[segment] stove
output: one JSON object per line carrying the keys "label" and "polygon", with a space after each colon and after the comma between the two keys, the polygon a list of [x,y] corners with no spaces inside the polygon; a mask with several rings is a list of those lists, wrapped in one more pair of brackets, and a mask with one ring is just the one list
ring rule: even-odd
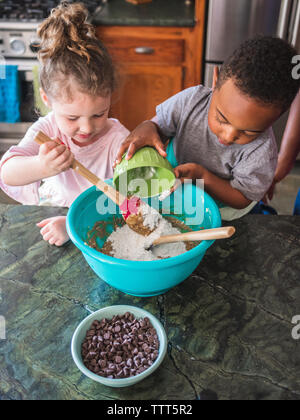
{"label": "stove", "polygon": [[[0,56],[6,60],[14,58],[21,59],[29,59],[37,57],[37,50],[36,46],[38,43],[36,32],[38,26],[60,2],[59,0],[0,0]],[[101,7],[108,0],[81,0],[89,10],[90,16]],[[69,0],[68,3],[74,3],[78,0]]]}

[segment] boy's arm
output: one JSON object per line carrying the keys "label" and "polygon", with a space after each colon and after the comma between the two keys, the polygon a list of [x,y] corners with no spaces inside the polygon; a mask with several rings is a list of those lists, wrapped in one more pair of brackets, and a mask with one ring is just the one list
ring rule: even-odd
{"label": "boy's arm", "polygon": [[175,173],[176,177],[182,180],[187,179],[203,179],[205,191],[209,194],[214,198],[231,207],[238,209],[243,209],[249,206],[252,201],[248,199],[239,191],[231,186],[230,182],[220,178],[204,168],[200,165],[191,163],[179,166],[175,169]]}
{"label": "boy's arm", "polygon": [[139,125],[128,137],[123,143],[117,156],[117,158],[114,166],[120,163],[125,152],[129,150],[125,159],[130,160],[135,153],[142,147],[149,146],[156,148],[159,154],[165,158],[167,157],[165,150],[167,146],[166,141],[170,138],[175,136],[177,132],[178,123],[183,119],[183,114],[186,110],[186,104],[190,102],[192,95],[197,96],[199,87],[194,88],[190,88],[175,95],[157,107],[156,112],[156,116],[150,121],[146,121]]}
{"label": "boy's arm", "polygon": [[162,141],[161,134],[159,127],[156,122],[152,121],[145,121],[136,128],[125,140],[122,144],[118,153],[114,166],[115,166],[121,162],[124,154],[128,150],[126,160],[130,160],[137,151],[143,147],[147,146],[151,146],[155,148],[164,158],[168,157],[165,151],[165,146]]}

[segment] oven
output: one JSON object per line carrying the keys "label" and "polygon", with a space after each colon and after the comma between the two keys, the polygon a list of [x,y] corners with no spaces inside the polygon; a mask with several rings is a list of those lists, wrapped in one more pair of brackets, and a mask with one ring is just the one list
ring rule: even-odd
{"label": "oven", "polygon": [[8,65],[16,65],[18,68],[19,96],[20,110],[20,122],[14,123],[8,123],[4,121],[0,121],[0,152],[1,154],[8,150],[11,146],[17,144],[24,136],[28,129],[39,117],[37,110],[35,109],[34,88],[33,80],[34,80],[33,70],[35,66],[38,66],[37,53],[36,47],[37,39],[36,31],[38,24],[20,23],[6,23],[0,21],[0,46],[1,64]]}

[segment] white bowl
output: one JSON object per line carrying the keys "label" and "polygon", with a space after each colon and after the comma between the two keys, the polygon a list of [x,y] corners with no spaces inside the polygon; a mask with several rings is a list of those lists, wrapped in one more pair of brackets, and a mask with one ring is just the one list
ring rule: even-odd
{"label": "white bowl", "polygon": [[[88,377],[93,380],[109,387],[125,387],[133,385],[141,381],[153,373],[161,364],[167,352],[167,337],[164,328],[158,319],[145,310],[137,307],[124,305],[118,305],[103,308],[90,315],[81,322],[73,335],[71,347],[72,356],[75,363],[81,372]],[[159,354],[153,365],[143,372],[135,376],[121,379],[112,379],[99,376],[87,369],[84,364],[82,359],[81,352],[82,345],[86,336],[87,331],[91,328],[92,323],[96,320],[100,321],[104,318],[111,319],[116,315],[123,315],[127,312],[131,312],[137,319],[148,317],[156,331],[160,342],[159,350]]]}

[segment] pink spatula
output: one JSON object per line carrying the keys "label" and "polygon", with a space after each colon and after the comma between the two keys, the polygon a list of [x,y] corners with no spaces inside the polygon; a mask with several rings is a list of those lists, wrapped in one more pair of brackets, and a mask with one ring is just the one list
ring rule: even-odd
{"label": "pink spatula", "polygon": [[[134,196],[130,198],[124,196],[115,189],[107,184],[91,172],[79,162],[75,158],[72,165],[72,169],[88,180],[100,190],[117,205],[119,206],[123,217],[128,226],[133,230],[141,235],[148,236],[155,230],[157,226],[153,226],[149,227],[145,222],[146,216],[151,212],[156,212],[155,210],[151,208],[139,198]],[[54,141],[40,131],[34,140],[40,145],[41,145],[50,141]],[[161,217],[158,212],[157,213],[157,224]]]}

